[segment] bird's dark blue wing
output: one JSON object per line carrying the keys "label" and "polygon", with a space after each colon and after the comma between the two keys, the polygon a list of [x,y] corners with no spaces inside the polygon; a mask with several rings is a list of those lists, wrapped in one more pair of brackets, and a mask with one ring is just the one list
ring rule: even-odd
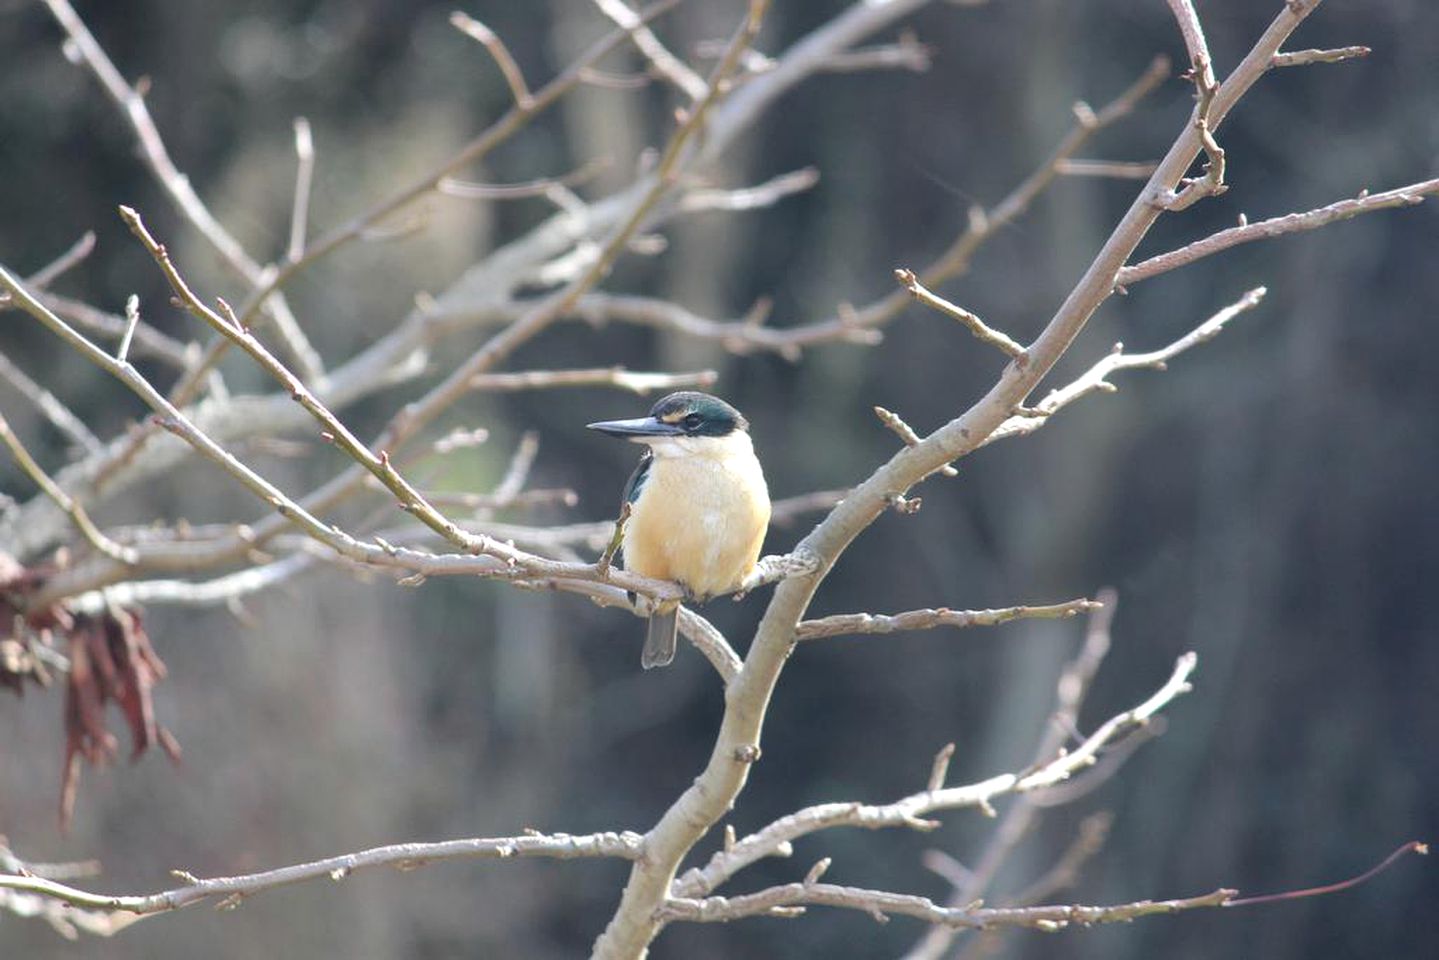
{"label": "bird's dark blue wing", "polygon": [[[640,494],[649,476],[653,458],[653,454],[647,447],[626,483],[622,504],[633,506]],[[623,563],[623,540],[618,553],[622,565]],[[634,601],[634,595],[630,594],[631,603]]]}
{"label": "bird's dark blue wing", "polygon": [[632,506],[638,498],[648,478],[653,459],[652,451],[646,449],[627,482],[624,493],[623,503],[627,503]]}

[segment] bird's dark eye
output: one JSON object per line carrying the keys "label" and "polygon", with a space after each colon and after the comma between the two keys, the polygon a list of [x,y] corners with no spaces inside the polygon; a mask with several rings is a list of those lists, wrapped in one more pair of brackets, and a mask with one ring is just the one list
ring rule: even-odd
{"label": "bird's dark eye", "polygon": [[701,416],[697,413],[692,412],[685,416],[682,422],[685,429],[692,431],[697,430],[702,424],[703,420]]}

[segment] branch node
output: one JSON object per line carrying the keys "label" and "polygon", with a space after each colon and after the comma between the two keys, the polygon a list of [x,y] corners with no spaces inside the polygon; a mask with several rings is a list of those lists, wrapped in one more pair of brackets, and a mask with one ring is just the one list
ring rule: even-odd
{"label": "branch node", "polygon": [[906,498],[903,494],[894,493],[887,495],[886,499],[891,508],[897,512],[906,515],[912,515],[918,512],[922,506],[922,497]]}
{"label": "branch node", "polygon": [[805,887],[811,887],[819,881],[831,866],[832,858],[825,857],[814,864],[808,872],[802,882]]}
{"label": "branch node", "polygon": [[951,760],[956,750],[955,742],[948,742],[936,754],[933,760],[930,775],[927,786],[928,792],[935,792],[943,787],[948,771]]}

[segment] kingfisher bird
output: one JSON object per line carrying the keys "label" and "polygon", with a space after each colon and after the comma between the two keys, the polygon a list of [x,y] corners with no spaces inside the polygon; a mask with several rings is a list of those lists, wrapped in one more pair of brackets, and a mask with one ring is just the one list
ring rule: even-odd
{"label": "kingfisher bird", "polygon": [[[623,568],[643,576],[679,582],[691,600],[701,601],[736,590],[755,567],[769,523],[771,507],[763,471],[755,455],[746,419],[726,401],[701,392],[681,391],[664,397],[642,418],[591,423],[587,428],[647,446],[626,486],[622,503],[630,506],[621,547]],[[645,669],[668,664],[676,653],[679,601],[671,600],[652,605],[641,663]]]}

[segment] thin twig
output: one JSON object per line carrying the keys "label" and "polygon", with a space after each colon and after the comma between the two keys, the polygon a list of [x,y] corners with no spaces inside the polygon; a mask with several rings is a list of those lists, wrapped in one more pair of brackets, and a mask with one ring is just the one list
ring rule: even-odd
{"label": "thin twig", "polygon": [[103,445],[85,423],[48,390],[29,377],[22,368],[12,362],[4,353],[0,351],[0,377],[10,383],[12,387],[32,402],[48,421],[88,454],[95,454],[103,450]]}
{"label": "thin twig", "polygon": [[1215,86],[1210,57],[1205,36],[1192,0],[1166,0],[1179,26],[1188,53],[1190,62],[1196,69],[1210,71],[1207,80],[1200,81],[1206,86]]}
{"label": "thin twig", "polygon": [[[84,329],[118,342],[128,325],[128,319],[97,308],[85,302],[46,291],[40,291],[35,294],[49,309]],[[199,356],[199,346],[194,343],[184,343],[162,332],[141,320],[134,331],[132,349],[136,354],[162,361],[168,365],[183,370],[193,364]]]}
{"label": "thin twig", "polygon": [[[412,380],[429,368],[418,362],[439,338],[473,326],[513,323],[534,308],[533,302],[492,301],[495,292],[513,293],[514,285],[529,274],[534,265],[614,228],[650,184],[646,178],[589,208],[582,221],[558,213],[468,271],[438,298],[438,312],[420,304],[392,331],[313,384],[335,408],[349,405],[381,388]],[[706,162],[719,154],[784,92],[819,70],[827,58],[912,12],[927,0],[899,0],[879,6],[853,6],[784,53],[774,70],[736,86],[710,119],[697,155],[685,164]],[[281,392],[263,396],[238,398],[245,411],[244,416],[229,416],[230,407],[196,409],[195,422],[221,442],[243,437],[261,425],[273,433],[305,429],[305,414]],[[144,455],[108,456],[103,464],[86,460],[60,477],[67,489],[97,493],[96,476],[101,474],[109,494],[170,468],[187,455],[182,444],[159,443],[143,451]],[[42,498],[35,498],[3,527],[10,540],[30,552],[56,542],[69,521]],[[310,250],[320,256],[335,247],[319,242],[327,237],[341,244],[344,233],[427,190],[424,178],[310,244]],[[801,331],[802,343],[838,340],[859,343],[878,342],[879,331],[841,329],[837,331]],[[356,474],[326,487],[327,502],[334,503],[364,486]],[[524,339],[506,337],[485,355],[490,367]],[[674,202],[653,211],[652,223],[675,214]],[[674,6],[671,0],[644,11],[646,21]],[[583,61],[576,64],[575,83],[583,83],[589,69]],[[762,326],[750,332],[755,339],[777,332]],[[781,348],[786,356],[797,356],[800,348],[787,343]],[[143,325],[137,333],[137,347],[145,342]],[[617,31],[609,40],[622,43],[626,35]],[[468,152],[446,162],[465,162]]]}
{"label": "thin twig", "polygon": [[[485,130],[435,167],[351,219],[333,228],[310,243],[301,257],[289,260],[279,268],[271,280],[252,295],[249,302],[238,311],[242,322],[248,323],[252,311],[272,292],[279,289],[300,272],[416,200],[436,189],[438,184],[456,171],[481,159],[524,127],[533,119],[581,82],[582,71],[593,65],[626,39],[627,32],[615,31],[595,43],[557,76],[540,89],[530,94],[522,106],[519,102]],[[674,8],[680,0],[661,0],[638,14],[641,21],[647,23]]]}
{"label": "thin twig", "polygon": [[491,30],[481,22],[461,11],[454,11],[449,20],[456,29],[483,45],[495,61],[508,85],[516,107],[521,110],[527,110],[534,101],[523,76],[522,72],[504,42]]}
{"label": "thin twig", "polygon": [[1249,291],[1238,300],[1217,312],[1186,335],[1157,350],[1145,353],[1127,354],[1123,352],[1123,344],[1116,344],[1114,350],[1069,384],[1052,391],[1040,402],[1010,417],[988,435],[981,445],[986,445],[998,440],[1031,433],[1043,426],[1053,414],[1077,400],[1093,392],[1114,392],[1118,388],[1107,379],[1115,372],[1131,369],[1167,369],[1168,361],[1189,349],[1212,339],[1222,331],[1228,322],[1258,305],[1266,294],[1266,288],[1260,287]]}
{"label": "thin twig", "polygon": [[1050,605],[1022,606],[982,610],[918,609],[892,615],[881,615],[865,613],[835,615],[801,622],[796,633],[797,640],[807,640],[838,636],[883,634],[901,631],[947,627],[962,628],[999,625],[1018,619],[1064,619],[1100,608],[1100,603],[1082,598]]}
{"label": "thin twig", "polygon": [[96,236],[93,231],[86,231],[74,244],[52,262],[27,278],[27,282],[32,288],[41,289],[47,288],[62,275],[75,267],[92,253],[96,245]]}
{"label": "thin twig", "polygon": [[[737,354],[769,349],[795,361],[804,347],[835,341],[874,346],[883,338],[879,328],[896,319],[913,298],[903,289],[866,306],[842,308],[835,317],[781,329],[762,328],[754,331],[701,318],[677,305],[640,298],[591,297],[581,302],[582,318],[596,322],[611,319],[672,328],[693,337],[718,341]],[[1131,86],[1098,111],[1083,104],[1076,105],[1076,125],[1066,134],[1046,161],[992,208],[972,207],[966,228],[933,262],[918,272],[919,283],[931,288],[966,272],[976,252],[992,237],[1024,214],[1040,194],[1059,176],[1058,166],[1079,151],[1099,132],[1131,114],[1139,103],[1171,75],[1168,57],[1157,56]]]}
{"label": "thin twig", "polygon": [[708,89],[706,81],[666,48],[649,27],[642,22],[625,0],[593,0],[600,11],[617,25],[629,33],[636,47],[650,62],[656,74],[671,82],[692,101],[697,101],[704,97]]}
{"label": "thin twig", "polygon": [[1276,53],[1271,60],[1271,66],[1277,68],[1299,66],[1320,63],[1335,63],[1368,56],[1372,51],[1368,46],[1355,45],[1331,49],[1308,49],[1297,51]]}
{"label": "thin twig", "polygon": [[131,294],[127,299],[125,306],[126,326],[116,352],[116,359],[123,363],[127,361],[129,352],[136,329],[140,321],[139,306],[139,300],[137,295]]}
{"label": "thin twig", "polygon": [[684,212],[715,211],[745,211],[769,207],[786,197],[810,190],[819,182],[820,174],[816,168],[808,167],[779,175],[754,186],[727,189],[694,187],[685,192],[678,202],[679,209]]}
{"label": "thin twig", "polygon": [[[920,438],[914,429],[897,414],[881,406],[876,405],[872,410],[885,426],[898,435],[906,446],[915,446],[920,442]],[[958,469],[946,463],[939,471],[942,475],[952,477],[958,475]]]}
{"label": "thin twig", "polygon": [[1411,854],[1426,855],[1430,852],[1426,843],[1418,841],[1409,841],[1393,851],[1382,861],[1362,874],[1341,882],[1300,890],[1247,897],[1232,900],[1226,906],[1247,906],[1321,896],[1343,891],[1362,884],[1383,872],[1404,856]]}
{"label": "thin twig", "polygon": [[71,497],[55,483],[32,456],[4,417],[0,414],[0,441],[8,447],[19,466],[71,519],[84,538],[100,553],[122,564],[130,565],[136,562],[137,555],[134,549],[114,542],[96,527],[79,501]]}
{"label": "thin twig", "polygon": [[288,258],[293,260],[301,256],[304,249],[314,168],[315,156],[312,132],[308,119],[297,116],[294,120],[295,150],[297,159],[296,180],[287,253]]}
{"label": "thin twig", "polygon": [[1179,26],[1189,55],[1191,67],[1187,74],[1196,87],[1197,102],[1192,121],[1207,159],[1203,177],[1185,179],[1178,190],[1167,188],[1156,193],[1154,202],[1162,209],[1174,212],[1182,211],[1204,197],[1220,195],[1228,189],[1224,182],[1225,168],[1225,153],[1214,138],[1209,116],[1214,98],[1219,89],[1203,30],[1191,0],[1167,0]]}
{"label": "thin twig", "polygon": [[[1117,594],[1110,588],[1098,594],[1099,608],[1091,612],[1083,642],[1078,653],[1062,670],[1056,688],[1054,716],[1046,726],[1034,753],[1033,766],[1037,768],[1062,751],[1078,724],[1079,713],[1100,667],[1111,648],[1111,627],[1117,607]],[[946,903],[948,907],[960,907],[988,895],[1000,871],[1029,832],[1039,813],[1038,799],[1061,787],[1022,795],[1006,810],[975,864],[962,883],[956,884]],[[935,927],[926,932],[904,956],[902,960],[939,960],[947,955],[957,931],[949,928]],[[1131,743],[1136,735],[1130,734],[1120,744]]]}
{"label": "thin twig", "polygon": [[[17,303],[97,365],[121,381],[157,412],[157,422],[231,475],[275,511],[274,518],[214,544],[163,543],[139,545],[137,562],[149,569],[173,568],[194,569],[198,559],[216,562],[241,556],[294,524],[307,535],[356,562],[403,569],[417,576],[466,575],[511,579],[550,578],[559,581],[592,581],[598,578],[591,564],[562,563],[529,554],[485,535],[468,533],[434,513],[446,539],[466,543],[463,553],[442,555],[362,542],[342,530],[318,519],[305,504],[295,501],[217,444],[143,378],[130,363],[118,361],[83,337],[34,298],[19,280],[0,267],[0,285],[9,290]],[[121,565],[108,569],[92,567],[52,579],[31,601],[38,603],[114,583],[131,575],[128,567]],[[684,591],[677,585],[615,569],[605,579],[621,588],[657,599],[683,599]],[[306,502],[317,510],[330,503],[352,483],[346,474],[307,496]],[[386,461],[381,467],[382,479],[398,477]]]}
{"label": "thin twig", "polygon": [[999,350],[1011,359],[1023,357],[1024,347],[1000,331],[988,326],[975,314],[931,292],[922,285],[918,277],[911,269],[899,268],[894,271],[896,281],[910,293],[917,301],[962,323],[977,339]]}
{"label": "thin twig", "polygon": [[189,881],[184,885],[149,895],[118,895],[96,894],[38,877],[0,874],[0,888],[34,892],[78,907],[146,916],[176,910],[211,898],[226,897],[234,904],[251,895],[308,880],[327,878],[338,882],[361,870],[384,866],[407,870],[443,861],[471,859],[551,858],[555,859],[610,858],[632,860],[642,855],[644,839],[638,834],[609,832],[581,835],[531,833],[522,836],[389,845],[320,860],[241,876],[199,879],[178,870],[176,874]]}
{"label": "thin twig", "polygon": [[602,157],[587,162],[568,174],[556,177],[549,177],[514,183],[498,184],[478,183],[459,180],[452,177],[444,177],[436,184],[436,190],[444,195],[473,200],[512,200],[546,196],[558,187],[573,187],[588,181],[609,165],[609,161]]}
{"label": "thin twig", "polygon": [[940,824],[923,818],[936,811],[975,808],[991,812],[993,800],[1006,795],[1042,789],[1065,780],[1091,765],[1101,749],[1149,721],[1157,711],[1188,690],[1188,679],[1197,662],[1193,654],[1186,654],[1178,660],[1169,680],[1147,700],[1135,708],[1111,718],[1071,752],[1053,751],[1039,765],[1023,772],[1002,774],[971,785],[924,790],[889,804],[829,803],[812,806],[778,819],[726,849],[716,852],[703,867],[694,868],[674,882],[673,896],[690,897],[705,895],[751,864],[769,856],[782,855],[792,841],[820,830],[843,826],[876,829],[904,826],[920,830],[932,830]]}
{"label": "thin twig", "polygon": [[794,916],[776,912],[801,905],[819,905],[863,911],[882,923],[892,914],[909,916],[933,924],[969,929],[1024,928],[1054,931],[1077,925],[1082,927],[1100,924],[1130,922],[1141,917],[1224,906],[1237,894],[1235,890],[1221,889],[1201,896],[1157,901],[1144,900],[1123,904],[1095,906],[1081,904],[1023,907],[941,907],[925,897],[822,883],[793,883],[735,897],[711,897],[699,900],[673,898],[660,909],[664,919],[694,922],[725,922],[751,916]]}
{"label": "thin twig", "polygon": [[1146,179],[1153,173],[1157,166],[1156,162],[1125,162],[1094,160],[1064,159],[1056,165],[1056,172],[1064,176],[1075,176],[1117,179]]}
{"label": "thin twig", "polygon": [[480,374],[471,379],[471,387],[477,391],[492,392],[503,392],[561,387],[584,387],[607,386],[641,395],[646,395],[659,390],[671,390],[689,387],[711,387],[717,382],[718,374],[714,370],[674,373],[631,371],[619,366],[605,368],[562,370],[541,370],[517,372]]}
{"label": "thin twig", "polygon": [[1338,221],[1379,210],[1417,205],[1426,198],[1439,193],[1439,179],[1431,179],[1375,194],[1363,191],[1355,198],[1338,201],[1327,206],[1229,228],[1175,250],[1160,254],[1120,270],[1116,278],[1117,287],[1125,287],[1241,244],[1314,229]]}
{"label": "thin twig", "polygon": [[69,598],[67,606],[78,612],[101,613],[111,604],[127,605],[161,605],[187,607],[208,607],[232,602],[246,596],[281,585],[293,579],[321,558],[317,546],[306,540],[309,546],[285,557],[203,582],[167,579],[129,581]]}
{"label": "thin twig", "polygon": [[[69,42],[125,116],[135,135],[145,161],[166,193],[187,220],[194,225],[234,271],[253,287],[264,287],[269,274],[222,225],[195,191],[189,178],[176,167],[150,114],[141,91],[128,83],[67,0],[44,0],[52,15],[66,32]],[[263,306],[305,379],[313,381],[323,372],[311,366],[319,356],[305,337],[283,297],[271,298],[267,295],[255,304],[257,310]]]}
{"label": "thin twig", "polygon": [[1013,897],[1006,898],[1008,906],[1028,906],[1037,904],[1076,884],[1083,866],[1099,852],[1105,844],[1114,819],[1113,813],[1101,811],[1083,818],[1073,840],[1050,869]]}

